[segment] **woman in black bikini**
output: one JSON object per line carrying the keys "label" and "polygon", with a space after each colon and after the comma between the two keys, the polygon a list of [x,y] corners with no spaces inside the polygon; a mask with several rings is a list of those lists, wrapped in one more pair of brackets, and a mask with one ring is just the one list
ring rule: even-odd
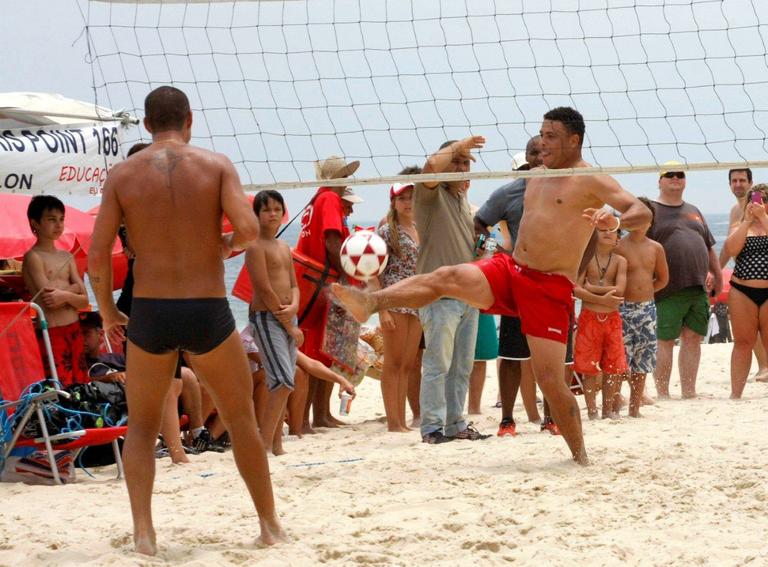
{"label": "woman in black bikini", "polygon": [[748,193],[742,219],[739,224],[734,226],[725,242],[724,247],[728,254],[735,258],[735,267],[732,276],[728,303],[733,333],[734,344],[731,357],[731,399],[740,399],[745,385],[752,361],[752,347],[756,341],[758,328],[761,332],[764,346],[768,348],[768,214],[765,207],[768,202],[768,184],[758,184]]}

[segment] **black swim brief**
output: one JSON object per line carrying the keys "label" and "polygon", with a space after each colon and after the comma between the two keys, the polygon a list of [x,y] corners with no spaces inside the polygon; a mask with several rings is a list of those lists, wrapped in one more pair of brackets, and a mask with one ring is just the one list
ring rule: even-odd
{"label": "black swim brief", "polygon": [[128,328],[128,339],[147,353],[160,354],[181,350],[197,355],[209,352],[223,342],[235,329],[235,322],[226,298],[162,299],[134,297]]}

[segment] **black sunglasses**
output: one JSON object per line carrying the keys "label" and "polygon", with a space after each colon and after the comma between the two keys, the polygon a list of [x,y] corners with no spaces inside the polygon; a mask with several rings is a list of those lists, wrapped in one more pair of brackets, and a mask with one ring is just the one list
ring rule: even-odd
{"label": "black sunglasses", "polygon": [[676,178],[681,179],[685,179],[685,173],[683,172],[667,172],[662,175],[662,177],[669,179]]}

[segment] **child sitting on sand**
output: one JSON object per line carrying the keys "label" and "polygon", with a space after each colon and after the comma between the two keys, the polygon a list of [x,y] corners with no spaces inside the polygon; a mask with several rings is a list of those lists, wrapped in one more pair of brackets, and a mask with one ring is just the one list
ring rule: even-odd
{"label": "child sitting on sand", "polygon": [[[77,270],[72,254],[56,248],[55,243],[61,236],[64,230],[65,212],[64,204],[57,198],[49,195],[37,195],[30,201],[27,212],[30,228],[37,238],[37,242],[24,256],[22,267],[23,280],[34,301],[43,308],[48,325],[51,344],[59,382],[64,386],[89,382],[83,340],[81,333],[78,310],[88,307],[88,300],[84,284]],[[47,375],[51,376],[47,357],[43,356]],[[46,351],[41,341],[41,354]]]}
{"label": "child sitting on sand", "polygon": [[627,370],[622,331],[622,321],[616,302],[623,294],[625,289],[627,260],[614,252],[618,242],[618,230],[598,230],[598,239],[595,253],[574,292],[583,301],[578,321],[574,357],[574,370],[584,375],[584,393],[589,419],[597,418],[596,396],[599,378],[602,372],[602,418],[618,418],[618,395],[622,376]]}
{"label": "child sitting on sand", "polygon": [[627,260],[627,277],[624,295],[626,300],[619,308],[623,323],[624,342],[628,369],[628,380],[631,390],[628,414],[632,417],[640,417],[639,409],[643,399],[646,374],[655,370],[657,342],[656,335],[656,308],[653,294],[668,284],[669,273],[664,248],[658,243],[648,238],[646,234],[653,225],[653,216],[654,210],[647,198],[641,196],[639,200],[645,204],[652,213],[651,222],[646,226],[631,232],[619,242],[615,252]]}

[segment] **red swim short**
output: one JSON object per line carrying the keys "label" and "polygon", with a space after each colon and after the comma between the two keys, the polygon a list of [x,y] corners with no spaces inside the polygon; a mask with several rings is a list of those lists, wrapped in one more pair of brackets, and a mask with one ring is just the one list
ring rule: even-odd
{"label": "red swim short", "polygon": [[622,328],[622,320],[619,312],[601,313],[582,308],[578,319],[577,332],[575,344],[574,371],[589,375],[596,375],[602,372],[609,374],[622,374],[627,372],[627,367]]}
{"label": "red swim short", "polygon": [[[48,330],[59,382],[64,386],[80,383],[88,383],[89,379],[85,357],[84,343],[79,320],[67,325],[58,327],[52,327]],[[46,375],[52,376],[49,366],[47,352],[41,335],[38,340]]]}
{"label": "red swim short", "polygon": [[573,283],[564,275],[541,272],[519,264],[508,254],[498,253],[490,258],[480,260],[475,263],[484,274],[494,295],[494,304],[483,312],[520,318],[522,331],[525,335],[553,340],[565,344],[568,338],[569,316],[573,308]]}

